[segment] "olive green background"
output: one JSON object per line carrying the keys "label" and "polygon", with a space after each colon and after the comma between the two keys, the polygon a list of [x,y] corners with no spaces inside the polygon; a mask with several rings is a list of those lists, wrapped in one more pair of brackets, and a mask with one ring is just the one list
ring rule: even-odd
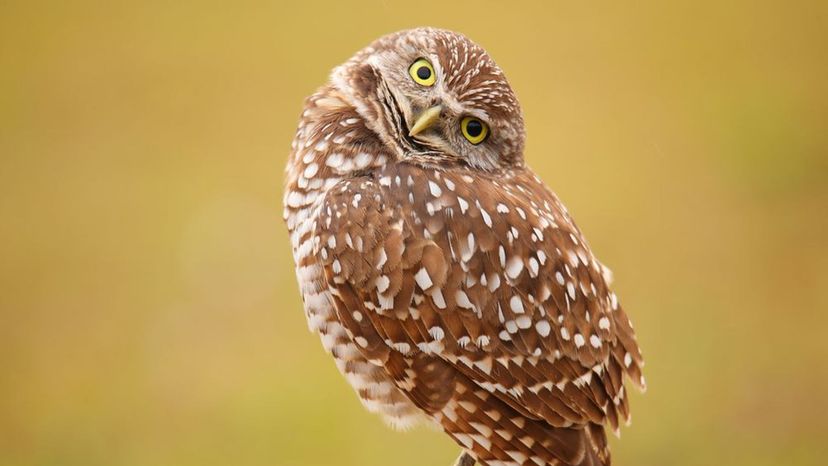
{"label": "olive green background", "polygon": [[281,212],[282,173],[303,98],[324,82],[330,69],[381,34],[421,24],[463,31],[486,48],[506,72],[523,104],[528,130],[527,161],[569,206],[599,256],[616,274],[616,289],[636,325],[647,363],[648,393],[632,395],[633,423],[612,446],[617,465],[824,465],[828,443],[828,4],[822,1],[471,2],[378,0],[359,3],[0,1],[0,465],[223,465],[447,465],[459,451],[445,435],[427,428],[396,434],[364,410],[305,325]]}

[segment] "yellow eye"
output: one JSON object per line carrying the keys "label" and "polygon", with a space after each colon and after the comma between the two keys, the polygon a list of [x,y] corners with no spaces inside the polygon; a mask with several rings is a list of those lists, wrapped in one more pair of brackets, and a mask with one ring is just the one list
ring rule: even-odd
{"label": "yellow eye", "polygon": [[476,118],[467,116],[462,119],[461,124],[461,131],[464,137],[472,144],[476,145],[485,140],[489,132],[488,126],[480,120]]}
{"label": "yellow eye", "polygon": [[434,70],[430,62],[423,58],[419,58],[409,67],[409,73],[412,79],[417,83],[424,86],[430,86],[434,85],[436,78]]}

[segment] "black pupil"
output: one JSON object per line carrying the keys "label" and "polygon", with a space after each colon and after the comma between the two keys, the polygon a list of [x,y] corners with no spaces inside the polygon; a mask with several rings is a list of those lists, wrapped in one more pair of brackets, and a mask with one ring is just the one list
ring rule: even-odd
{"label": "black pupil", "polygon": [[418,77],[422,80],[426,80],[430,78],[431,76],[431,71],[428,67],[424,66],[422,66],[417,69],[416,73]]}
{"label": "black pupil", "polygon": [[469,136],[473,137],[477,137],[481,135],[483,128],[482,123],[477,120],[472,120],[467,123],[466,130]]}

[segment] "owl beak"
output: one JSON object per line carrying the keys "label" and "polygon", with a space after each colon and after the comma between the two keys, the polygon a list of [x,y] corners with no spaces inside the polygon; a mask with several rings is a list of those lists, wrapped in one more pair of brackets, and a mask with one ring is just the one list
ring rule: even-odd
{"label": "owl beak", "polygon": [[433,126],[440,116],[442,111],[442,105],[437,105],[427,109],[420,114],[411,128],[409,134],[412,137]]}

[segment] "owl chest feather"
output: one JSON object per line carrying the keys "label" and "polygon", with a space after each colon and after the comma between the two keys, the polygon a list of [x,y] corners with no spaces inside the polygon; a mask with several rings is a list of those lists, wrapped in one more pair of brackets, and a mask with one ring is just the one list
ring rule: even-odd
{"label": "owl chest feather", "polygon": [[322,213],[321,209],[327,192],[355,171],[381,166],[387,159],[387,155],[369,144],[355,142],[365,140],[367,131],[358,115],[344,106],[341,100],[324,93],[320,93],[310,98],[292,146],[291,162],[288,166],[284,203],[284,217],[288,227],[298,282],[309,329],[319,335],[324,348],[334,359],[338,369],[357,393],[362,403],[369,411],[381,414],[392,427],[405,428],[422,420],[422,414],[395,385],[383,368],[370,362],[359,352],[354,342],[338,319],[333,303],[333,298],[317,253],[321,238],[314,234]]}
{"label": "owl chest feather", "polygon": [[[338,319],[333,303],[333,298],[324,275],[324,270],[313,253],[313,246],[319,239],[313,235],[314,226],[318,219],[320,202],[316,201],[304,209],[298,209],[288,214],[288,223],[294,225],[290,232],[296,266],[296,273],[309,329],[319,335],[325,351],[332,355],[338,369],[357,393],[363,405],[371,412],[381,414],[390,425],[396,428],[406,428],[421,421],[422,415],[403,393],[398,390],[393,381],[382,367],[369,361],[360,353],[353,340]],[[318,200],[324,199],[324,193],[319,193]]]}

